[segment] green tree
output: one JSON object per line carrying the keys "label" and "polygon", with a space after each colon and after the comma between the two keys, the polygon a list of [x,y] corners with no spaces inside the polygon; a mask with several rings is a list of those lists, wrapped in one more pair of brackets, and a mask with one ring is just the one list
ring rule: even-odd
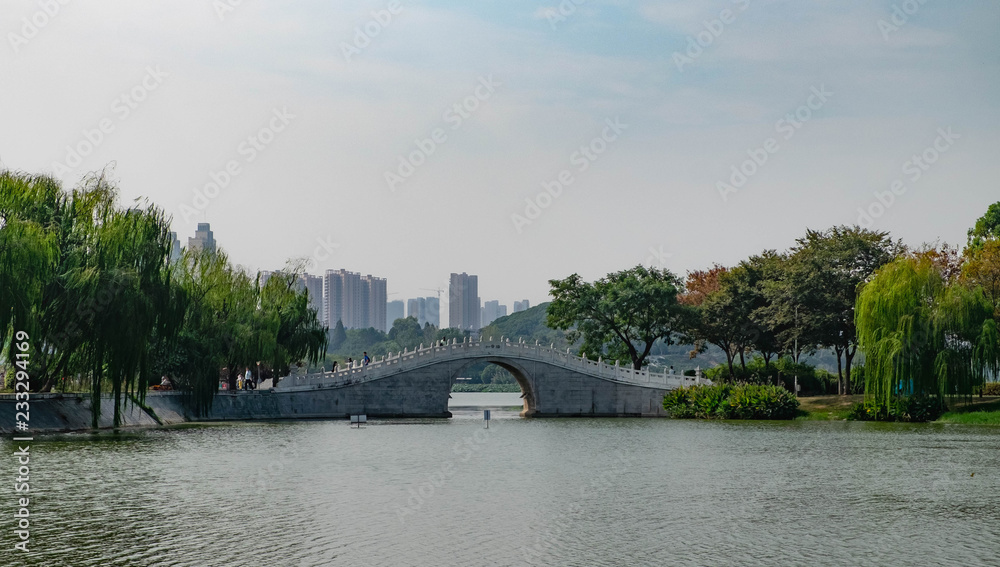
{"label": "green tree", "polygon": [[977,220],[975,224],[968,232],[968,247],[975,250],[981,247],[985,241],[1000,239],[1000,201],[989,206],[985,214]]}
{"label": "green tree", "polygon": [[276,372],[287,372],[290,361],[320,358],[327,334],[308,305],[308,292],[296,290],[299,273],[294,267],[261,288],[254,277],[231,265],[224,254],[186,252],[181,262],[170,263],[169,222],[161,209],[141,200],[126,208],[118,204],[118,188],[105,171],[87,176],[77,188],[67,192],[53,179],[0,171],[0,352],[17,329],[30,332],[33,353],[30,370],[33,390],[48,390],[63,376],[77,374],[89,381],[95,427],[105,391],[114,395],[114,425],[121,424],[120,409],[130,395],[142,399],[150,383],[161,373],[170,374],[181,388],[191,392],[196,411],[209,408],[223,365],[234,377],[239,368],[265,359]]}
{"label": "green tree", "polygon": [[962,269],[962,281],[972,287],[981,288],[986,298],[993,307],[994,318],[1000,323],[1000,239],[985,240],[978,249],[967,248],[967,257]]}
{"label": "green tree", "polygon": [[692,309],[694,314],[685,330],[686,339],[695,344],[695,351],[702,352],[701,343],[713,344],[723,350],[726,356],[730,380],[735,378],[734,360],[745,344],[739,319],[733,315],[732,310],[736,303],[729,289],[724,290],[720,281],[728,269],[716,263],[711,269],[689,272],[685,286],[685,292],[680,296],[679,301]]}
{"label": "green tree", "polygon": [[783,325],[787,330],[783,336],[785,344],[798,338],[801,343],[831,348],[837,355],[840,394],[851,392],[851,369],[858,347],[855,307],[859,285],[868,280],[877,269],[891,261],[904,251],[902,244],[892,240],[888,233],[864,229],[857,226],[837,226],[822,232],[809,230],[792,249],[786,272],[785,284],[772,287],[770,291],[774,299],[771,316],[776,325]]}
{"label": "green tree", "polygon": [[347,339],[347,335],[342,320],[338,319],[334,329],[331,334],[330,347],[331,351],[338,351]]}
{"label": "green tree", "polygon": [[[746,350],[755,350],[761,354],[766,371],[773,360],[784,350],[780,336],[784,331],[783,319],[770,317],[777,299],[767,291],[781,285],[785,277],[787,259],[773,250],[767,250],[744,261],[722,278],[723,287],[731,286],[735,297],[740,298],[742,311],[750,313],[745,320]],[[745,358],[741,352],[741,366],[745,369]]]}
{"label": "green tree", "polygon": [[991,374],[995,375],[1000,364],[1000,338],[991,305],[980,290],[950,283],[938,264],[925,254],[900,258],[880,268],[871,280],[863,285],[857,301],[856,319],[859,344],[866,356],[866,406],[875,414],[887,414],[894,395],[943,396],[969,395]]}
{"label": "green tree", "polygon": [[261,316],[267,323],[267,327],[273,334],[275,341],[266,343],[263,355],[271,362],[270,366],[275,372],[274,384],[277,385],[278,377],[289,373],[291,363],[305,359],[310,365],[316,365],[325,357],[328,340],[328,329],[319,322],[316,310],[309,307],[308,291],[304,288],[298,290],[297,286],[303,272],[304,264],[292,265],[271,277],[261,291]]}
{"label": "green tree", "polygon": [[[41,297],[35,296],[31,310],[37,331],[32,337],[34,352],[32,373],[35,389],[49,390],[61,376],[71,373],[85,373],[91,382],[93,422],[96,427],[103,394],[108,388],[114,399],[114,425],[120,425],[120,408],[129,393],[142,398],[151,379],[150,355],[155,337],[174,334],[179,320],[169,308],[170,283],[168,223],[161,209],[143,202],[128,208],[119,207],[117,188],[104,172],[87,176],[80,187],[67,194],[52,179],[19,177],[32,186],[7,213],[47,228],[46,259],[54,259],[54,269],[35,273],[45,273]],[[4,183],[9,188],[17,183],[18,175],[4,174]]]}
{"label": "green tree", "polygon": [[424,329],[421,328],[416,318],[411,316],[403,318],[396,319],[388,333],[388,339],[395,342],[399,348],[406,348],[411,350],[423,343],[428,347],[433,340],[427,340],[424,333]]}
{"label": "green tree", "polygon": [[0,171],[0,355],[12,345],[15,331],[24,331],[35,337],[38,331],[36,311],[40,306],[45,286],[54,279],[58,256],[58,245],[55,232],[48,229],[50,216],[43,211],[61,206],[62,192],[57,182],[50,178],[26,176]]}
{"label": "green tree", "polygon": [[582,352],[593,354],[607,353],[608,358],[631,363],[634,369],[641,369],[655,342],[659,340],[671,345],[674,333],[680,331],[688,310],[676,300],[682,284],[670,271],[638,266],[629,270],[612,273],[592,283],[584,282],[577,273],[562,280],[550,280],[552,300],[547,309],[547,325],[555,329],[570,330],[567,337],[574,342],[578,336],[583,338]]}

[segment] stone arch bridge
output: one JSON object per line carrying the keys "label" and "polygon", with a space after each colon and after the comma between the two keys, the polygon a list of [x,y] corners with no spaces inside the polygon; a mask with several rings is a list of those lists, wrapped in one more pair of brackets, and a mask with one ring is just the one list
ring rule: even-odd
{"label": "stone arch bridge", "polygon": [[274,389],[254,392],[252,398],[242,391],[216,397],[212,413],[224,418],[227,403],[237,404],[231,409],[237,410],[256,397],[262,405],[256,413],[288,418],[346,417],[352,414],[366,414],[373,417],[450,417],[448,402],[453,382],[471,364],[482,361],[498,365],[511,373],[522,389],[523,417],[582,416],[606,417],[617,416],[663,416],[662,401],[666,391],[685,385],[709,382],[701,377],[686,377],[671,373],[652,373],[591,360],[537,344],[490,339],[466,341],[420,348],[382,357],[363,367],[344,368],[339,371],[284,377]]}

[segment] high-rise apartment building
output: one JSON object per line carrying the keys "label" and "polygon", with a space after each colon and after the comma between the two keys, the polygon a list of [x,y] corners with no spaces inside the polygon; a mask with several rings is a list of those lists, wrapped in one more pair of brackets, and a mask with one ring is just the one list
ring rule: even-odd
{"label": "high-rise apartment building", "polygon": [[387,283],[385,278],[374,277],[370,274],[360,278],[362,299],[363,318],[358,328],[365,328],[372,327],[383,332],[389,331],[386,325]]}
{"label": "high-rise apartment building", "polygon": [[176,232],[169,232],[169,236],[172,242],[171,246],[170,261],[171,263],[179,259],[181,255],[181,246]]}
{"label": "high-rise apartment building", "polygon": [[425,298],[413,298],[408,300],[407,301],[407,312],[406,316],[415,318],[422,327],[426,321],[426,302]]}
{"label": "high-rise apartment building", "polygon": [[395,320],[405,317],[404,310],[404,302],[401,300],[395,300],[387,303],[386,310],[386,328],[390,330]]}
{"label": "high-rise apartment building", "polygon": [[529,310],[530,306],[529,300],[526,299],[522,301],[515,301],[514,303],[513,312],[517,312]]}
{"label": "high-rise apartment building", "polygon": [[188,249],[193,251],[208,250],[214,253],[216,250],[216,243],[213,232],[210,228],[210,223],[198,223],[196,232],[194,237],[188,239]]}
{"label": "high-rise apartment building", "polygon": [[386,328],[386,308],[387,298],[385,279],[342,270],[327,270],[324,277],[324,289],[323,293],[327,324],[333,329],[338,321],[342,321],[345,328],[364,328],[373,327],[384,332]]}
{"label": "high-rise apartment building", "polygon": [[439,299],[435,297],[421,297],[407,300],[407,317],[415,317],[422,328],[427,323],[440,328]]}
{"label": "high-rise apartment building", "polygon": [[426,319],[425,323],[428,323],[436,327],[440,328],[441,324],[440,317],[440,299],[437,297],[425,297],[425,315]]}
{"label": "high-rise apartment building", "polygon": [[482,308],[481,325],[484,327],[490,324],[495,320],[499,318],[507,315],[507,306],[500,304],[498,300],[491,300],[484,303]]}
{"label": "high-rise apartment building", "polygon": [[318,319],[322,324],[327,325],[323,301],[324,297],[323,290],[324,286],[324,282],[322,277],[309,274],[301,274],[299,281],[299,289],[304,288],[308,291],[309,307],[316,310]]}
{"label": "high-rise apartment building", "polygon": [[478,295],[478,277],[474,275],[452,273],[450,277],[449,296],[449,327],[465,330],[478,331],[481,327],[480,299]]}

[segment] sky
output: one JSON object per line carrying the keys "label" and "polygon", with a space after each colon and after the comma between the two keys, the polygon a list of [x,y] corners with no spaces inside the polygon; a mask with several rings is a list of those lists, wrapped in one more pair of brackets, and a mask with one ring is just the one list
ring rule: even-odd
{"label": "sky", "polygon": [[205,221],[232,260],[251,269],[278,269],[290,258],[307,259],[312,273],[341,268],[388,278],[389,300],[434,295],[453,271],[478,274],[481,300],[545,302],[551,280],[577,273],[589,280],[643,263],[680,274],[717,264],[732,265],[766,249],[786,250],[807,230],[854,224],[889,232],[911,245],[939,241],[963,244],[967,230],[1000,195],[1000,4],[993,0],[813,0],[477,2],[200,0],[163,2],[42,0],[1,4],[0,168],[55,176],[71,188],[90,172],[106,170],[118,183],[123,204],[145,198],[165,209],[183,243]]}

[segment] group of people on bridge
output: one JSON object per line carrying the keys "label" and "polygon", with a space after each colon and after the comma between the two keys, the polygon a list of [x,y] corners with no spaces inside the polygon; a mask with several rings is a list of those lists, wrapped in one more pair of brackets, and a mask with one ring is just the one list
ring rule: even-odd
{"label": "group of people on bridge", "polygon": [[[257,384],[253,377],[252,373],[248,367],[245,367],[245,373],[237,375],[236,384],[236,390],[247,391],[255,390],[257,388]],[[224,381],[220,381],[220,390],[229,390],[229,382],[222,380]]]}

